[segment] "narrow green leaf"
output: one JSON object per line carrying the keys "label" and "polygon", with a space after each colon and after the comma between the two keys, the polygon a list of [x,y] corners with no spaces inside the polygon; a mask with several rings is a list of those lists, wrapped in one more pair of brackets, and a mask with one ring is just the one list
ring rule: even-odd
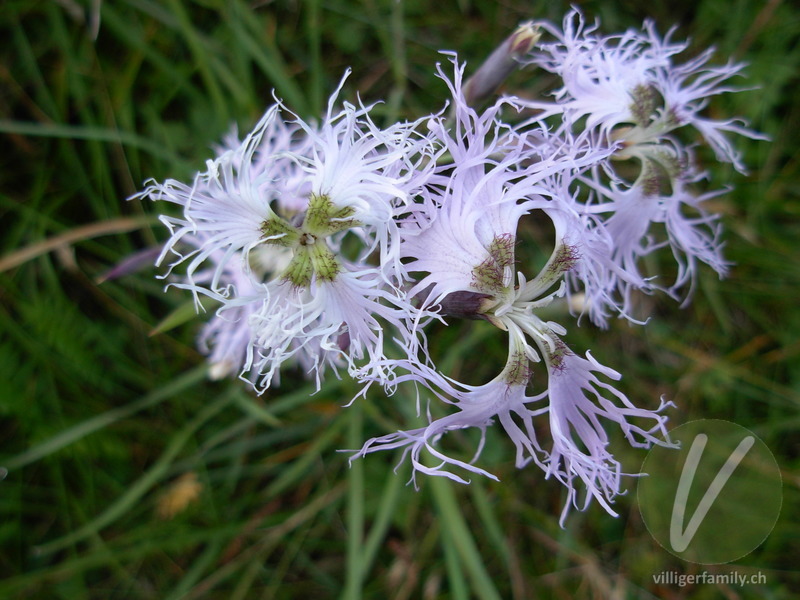
{"label": "narrow green leaf", "polygon": [[399,501],[405,482],[402,476],[390,469],[387,474],[386,482],[380,496],[381,501],[365,542],[361,558],[362,569],[365,576],[369,573],[379,548],[384,541]]}
{"label": "narrow green leaf", "polygon": [[176,155],[165,150],[163,145],[147,139],[130,132],[110,129],[97,126],[79,126],[56,123],[41,123],[5,120],[0,120],[0,133],[81,140],[92,140],[132,146],[147,152],[154,156],[171,162],[175,164],[183,164]]}
{"label": "narrow green leaf", "polygon": [[182,325],[198,317],[194,300],[188,300],[180,305],[172,311],[149,332],[151,336],[164,333]]}
{"label": "narrow green leaf", "polygon": [[92,433],[170,398],[182,391],[191,387],[206,378],[207,368],[204,364],[184,374],[155,391],[128,405],[114,409],[85,421],[48,439],[44,442],[14,457],[6,462],[5,467],[9,472],[26,465],[36,461],[69,445]]}
{"label": "narrow green leaf", "polygon": [[[364,538],[364,495],[365,487],[364,483],[363,460],[351,461],[348,476],[347,515],[347,566],[345,584],[344,598],[348,600],[358,600],[362,595],[362,584],[365,574],[362,553]],[[348,445],[352,448],[356,448],[363,443],[363,411],[359,403],[355,403],[349,410]]]}
{"label": "narrow green leaf", "polygon": [[73,545],[96,533],[118,519],[128,511],[167,473],[170,466],[181,450],[199,428],[219,412],[233,400],[234,394],[230,391],[208,405],[186,426],[174,434],[165,450],[153,466],[129,488],[128,492],[119,498],[95,519],[76,530],[62,537],[37,547],[34,551],[37,556],[45,556]]}
{"label": "narrow green leaf", "polygon": [[482,558],[472,535],[462,513],[453,490],[454,483],[442,477],[430,477],[428,482],[431,488],[436,507],[441,523],[444,543],[453,545],[472,583],[476,596],[486,600],[500,600],[501,597],[484,565]]}

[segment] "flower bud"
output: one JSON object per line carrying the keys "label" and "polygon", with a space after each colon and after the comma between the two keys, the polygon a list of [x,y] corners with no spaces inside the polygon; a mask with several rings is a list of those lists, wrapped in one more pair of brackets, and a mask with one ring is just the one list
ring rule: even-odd
{"label": "flower bud", "polygon": [[527,22],[520,25],[515,32],[496,48],[474,75],[467,80],[463,90],[466,101],[469,106],[476,107],[491,97],[505,80],[519,65],[518,59],[528,53],[541,36],[539,28],[531,22]]}

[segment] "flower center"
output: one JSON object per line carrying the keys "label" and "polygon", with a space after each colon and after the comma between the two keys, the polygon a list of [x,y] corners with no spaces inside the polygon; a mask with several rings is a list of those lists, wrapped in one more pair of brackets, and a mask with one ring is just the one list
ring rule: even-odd
{"label": "flower center", "polygon": [[262,223],[261,230],[264,235],[266,244],[281,246],[292,250],[293,256],[288,266],[282,275],[282,279],[300,287],[308,287],[314,277],[324,281],[333,281],[341,268],[340,262],[324,240],[331,235],[361,225],[353,217],[355,210],[351,207],[340,207],[335,205],[328,196],[312,194],[301,225],[296,227],[276,214]]}
{"label": "flower center", "polygon": [[308,233],[303,233],[299,239],[299,244],[302,246],[308,246],[313,245],[316,241],[316,237]]}

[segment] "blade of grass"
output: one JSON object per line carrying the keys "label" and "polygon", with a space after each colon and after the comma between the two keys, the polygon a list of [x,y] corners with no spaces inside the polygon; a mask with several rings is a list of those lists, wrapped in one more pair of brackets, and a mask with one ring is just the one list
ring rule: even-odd
{"label": "blade of grass", "polygon": [[453,489],[453,483],[442,477],[430,477],[428,482],[431,488],[436,507],[441,523],[443,535],[443,543],[452,545],[466,570],[468,578],[472,581],[475,595],[486,600],[500,600],[501,597],[486,569],[474,539],[462,514]]}
{"label": "blade of grass", "polygon": [[[349,600],[358,600],[362,595],[362,585],[363,579],[366,574],[362,560],[362,552],[364,537],[364,482],[363,461],[357,460],[349,464],[350,468],[348,472],[347,517],[347,566],[345,580],[345,589],[342,597]],[[349,408],[348,446],[356,449],[363,441],[363,410],[359,402]]]}
{"label": "blade of grass", "polygon": [[[195,301],[190,299],[185,301],[171,311],[147,333],[150,337],[168,332],[197,318],[198,314],[198,308],[195,303]],[[212,300],[215,305],[217,301]]]}
{"label": "blade of grass", "polygon": [[207,366],[204,364],[189,371],[155,391],[128,405],[114,409],[85,421],[8,460],[5,467],[8,471],[12,471],[49,455],[71,444],[92,433],[128,417],[140,411],[158,404],[195,385],[206,378]]}
{"label": "blade of grass", "polygon": [[29,136],[60,138],[75,140],[92,140],[132,146],[147,152],[153,156],[167,161],[188,170],[189,165],[172,152],[166,151],[163,145],[129,132],[116,130],[95,126],[81,126],[56,123],[39,123],[7,120],[3,119],[0,123],[0,133],[15,134]]}
{"label": "blade of grass", "polygon": [[272,412],[267,410],[264,406],[260,405],[256,401],[251,395],[244,392],[244,389],[240,389],[235,398],[236,404],[241,408],[243,412],[261,422],[272,427],[281,427],[282,421],[275,416]]}
{"label": "blade of grass", "polygon": [[402,103],[407,89],[408,79],[408,71],[405,45],[406,35],[405,30],[404,7],[403,2],[393,2],[391,10],[391,51],[389,55],[391,61],[394,84],[387,103],[387,119],[391,122],[395,121],[399,116]]}
{"label": "blade of grass", "polygon": [[444,553],[445,566],[448,576],[449,590],[455,600],[470,600],[470,595],[466,583],[466,579],[462,570],[457,551],[452,544],[443,537],[441,541]]}
{"label": "blade of grass", "polygon": [[202,577],[217,556],[218,557],[223,547],[222,542],[216,539],[211,539],[201,554],[193,560],[191,566],[174,588],[164,595],[164,600],[178,600],[184,597],[189,591]]}
{"label": "blade of grass", "polygon": [[302,116],[309,116],[309,109],[305,94],[288,67],[274,39],[274,23],[270,23],[272,32],[265,36],[263,22],[257,18],[244,3],[240,3],[240,11],[247,16],[242,22],[250,29],[249,33],[243,29],[238,32],[240,42],[263,72],[270,80],[275,89],[278,96],[285,100],[291,109]]}
{"label": "blade of grass", "polygon": [[199,34],[193,25],[182,2],[178,0],[167,0],[173,14],[177,19],[179,27],[195,59],[195,65],[198,69],[201,77],[210,96],[212,104],[218,116],[228,115],[227,105],[218,82],[212,73],[210,66],[213,60],[212,52],[202,41]]}
{"label": "blade of grass", "polygon": [[44,556],[68,547],[77,543],[87,538],[116,520],[135,505],[151,488],[158,481],[162,478],[183,447],[200,427],[234,400],[234,393],[230,390],[200,411],[194,419],[183,428],[174,434],[167,447],[153,466],[131,486],[127,493],[118,499],[95,519],[76,530],[62,537],[38,546],[34,551],[37,556]]}
{"label": "blade of grass", "polygon": [[267,586],[262,596],[264,598],[274,598],[279,596],[279,591],[287,575],[291,574],[290,569],[297,561],[303,549],[308,543],[310,539],[313,540],[314,529],[324,528],[324,524],[316,523],[309,521],[303,525],[302,529],[296,532],[291,540],[285,545],[279,562],[271,575]]}
{"label": "blade of grass", "polygon": [[491,505],[487,491],[482,482],[472,482],[469,487],[469,490],[478,514],[480,517],[485,531],[488,535],[494,545],[495,550],[502,558],[505,565],[510,564],[509,550],[504,538],[502,527]]}
{"label": "blade of grass", "polygon": [[338,502],[346,491],[345,483],[341,483],[334,488],[324,491],[305,506],[297,511],[280,525],[269,530],[255,543],[250,545],[235,558],[224,565],[196,586],[183,597],[187,600],[194,598],[207,597],[207,593],[216,585],[231,576],[244,566],[254,561],[263,564],[262,560],[279,545],[286,535],[316,516],[325,509]]}
{"label": "blade of grass", "polygon": [[195,91],[188,83],[186,76],[175,68],[175,63],[155,49],[151,36],[147,36],[140,27],[132,26],[130,17],[117,9],[112,3],[103,3],[103,28],[107,31],[113,31],[113,34],[131,50],[135,50],[137,55],[141,55],[150,63],[161,72],[165,80],[170,81],[173,85],[190,94]]}
{"label": "blade of grass", "polygon": [[26,28],[16,19],[12,20],[13,25],[9,28],[11,32],[16,56],[24,73],[33,79],[36,92],[35,98],[38,103],[34,109],[39,117],[56,120],[60,119],[60,111],[51,87],[41,70],[39,61],[26,34]]}
{"label": "blade of grass", "polygon": [[368,574],[375,559],[378,549],[384,540],[397,507],[400,496],[400,492],[404,489],[402,477],[393,471],[389,471],[386,479],[386,483],[380,495],[381,501],[364,545],[361,560],[363,573]]}
{"label": "blade of grass", "polygon": [[307,40],[310,57],[310,89],[306,96],[310,98],[309,107],[313,115],[322,115],[324,96],[323,86],[324,82],[321,55],[321,39],[322,35],[320,17],[320,0],[308,0],[305,2],[307,13],[306,24]]}
{"label": "blade of grass", "polygon": [[135,231],[157,222],[154,218],[148,217],[140,218],[121,218],[98,222],[75,228],[56,236],[36,243],[5,256],[0,259],[0,273],[14,268],[41,255],[77,242],[105,235],[124,233]]}
{"label": "blade of grass", "polygon": [[269,485],[265,492],[265,498],[275,497],[290,487],[307,474],[312,463],[318,460],[321,453],[331,445],[347,424],[348,415],[339,415],[327,428],[306,450],[301,458],[285,468],[279,477]]}

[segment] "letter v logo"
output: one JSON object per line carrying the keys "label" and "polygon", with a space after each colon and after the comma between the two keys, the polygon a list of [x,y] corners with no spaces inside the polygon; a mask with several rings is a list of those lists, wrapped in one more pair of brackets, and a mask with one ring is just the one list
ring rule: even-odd
{"label": "letter v logo", "polygon": [[674,499],[669,532],[670,545],[675,552],[683,552],[688,547],[711,507],[735,470],[755,442],[754,436],[748,436],[743,439],[729,456],[724,464],[712,481],[690,519],[686,529],[682,531],[690,489],[708,439],[707,435],[701,433],[695,437],[684,464]]}
{"label": "letter v logo", "polygon": [[766,445],[754,432],[729,421],[703,419],[680,425],[669,432],[669,441],[650,450],[641,468],[643,476],[638,481],[638,502],[644,524],[657,542],[666,550],[682,560],[703,564],[720,564],[740,559],[760,545],[767,537],[778,519],[782,502],[782,482],[780,468]]}

